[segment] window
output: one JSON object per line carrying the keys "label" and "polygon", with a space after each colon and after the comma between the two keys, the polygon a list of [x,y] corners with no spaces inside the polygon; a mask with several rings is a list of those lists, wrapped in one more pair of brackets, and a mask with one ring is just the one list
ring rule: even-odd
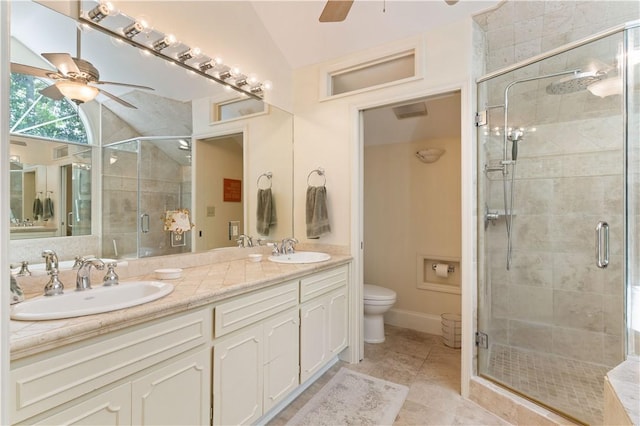
{"label": "window", "polygon": [[88,144],[89,140],[85,125],[80,116],[78,107],[67,99],[57,101],[42,95],[38,92],[51,84],[42,79],[28,75],[11,73],[10,104],[10,133],[19,134],[76,143]]}

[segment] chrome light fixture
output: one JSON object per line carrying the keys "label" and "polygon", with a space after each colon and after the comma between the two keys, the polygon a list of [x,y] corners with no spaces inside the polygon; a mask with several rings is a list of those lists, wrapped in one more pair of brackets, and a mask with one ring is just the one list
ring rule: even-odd
{"label": "chrome light fixture", "polygon": [[[249,77],[241,73],[238,68],[225,65],[221,59],[216,56],[212,59],[197,48],[191,48],[179,42],[173,34],[166,34],[156,29],[151,29],[147,22],[140,19],[135,19],[120,11],[115,11],[110,3],[101,1],[98,5],[87,12],[82,11],[82,2],[78,2],[80,8],[79,21],[85,25],[101,31],[129,44],[138,47],[143,53],[160,57],[171,63],[182,67],[192,72],[203,75],[211,80],[223,85],[228,89],[262,100],[264,96],[264,91],[271,89],[271,83],[267,81],[261,83],[253,76]],[[126,26],[115,29],[100,22],[108,16],[115,16],[119,19],[124,18],[130,23]],[[76,94],[75,102],[86,102],[90,95],[86,93],[82,96]],[[155,34],[142,41],[142,37],[135,37],[140,34]],[[175,46],[183,46],[185,50],[176,54]],[[169,53],[162,52],[170,46],[174,49],[168,49]],[[151,37],[158,38],[150,43]],[[90,91],[94,89],[88,86]]]}
{"label": "chrome light fixture", "polygon": [[114,13],[115,9],[112,3],[108,2],[102,2],[89,11],[88,15],[90,20],[96,23],[98,23],[108,16]]}
{"label": "chrome light fixture", "polygon": [[199,57],[201,55],[201,51],[199,48],[195,47],[196,48],[190,48],[178,54],[177,59],[181,62],[185,62],[185,61]]}
{"label": "chrome light fixture", "polygon": [[176,42],[176,37],[171,34],[169,34],[154,42],[152,46],[154,50],[158,51],[158,52],[170,46]]}

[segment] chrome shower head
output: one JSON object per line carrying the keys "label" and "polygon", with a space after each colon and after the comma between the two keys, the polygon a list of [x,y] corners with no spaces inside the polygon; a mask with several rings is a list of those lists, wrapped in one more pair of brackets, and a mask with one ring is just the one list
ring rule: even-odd
{"label": "chrome shower head", "polygon": [[606,78],[606,73],[602,71],[589,71],[587,72],[577,72],[570,76],[551,83],[547,86],[546,91],[548,94],[561,95],[578,92],[586,89],[590,85],[605,78]]}

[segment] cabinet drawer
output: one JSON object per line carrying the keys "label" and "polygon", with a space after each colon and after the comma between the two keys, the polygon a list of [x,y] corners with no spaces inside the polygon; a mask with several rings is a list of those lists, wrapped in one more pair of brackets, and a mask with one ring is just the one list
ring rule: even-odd
{"label": "cabinet drawer", "polygon": [[321,272],[307,278],[303,278],[300,283],[300,296],[301,302],[304,302],[325,293],[338,288],[347,284],[348,274],[348,266],[344,265],[324,272]]}
{"label": "cabinet drawer", "polygon": [[112,337],[108,336],[90,339],[63,350],[18,362],[11,367],[9,388],[10,392],[10,419],[15,423],[66,402],[202,344],[208,341],[211,331],[210,317],[207,310],[200,310],[192,313],[169,319],[157,321],[149,325],[138,326],[134,330],[118,333]]}
{"label": "cabinet drawer", "polygon": [[298,301],[298,281],[292,281],[276,287],[254,292],[250,294],[242,296],[228,302],[222,303],[214,308],[214,323],[215,337],[219,337],[261,320],[286,309],[297,305]]}

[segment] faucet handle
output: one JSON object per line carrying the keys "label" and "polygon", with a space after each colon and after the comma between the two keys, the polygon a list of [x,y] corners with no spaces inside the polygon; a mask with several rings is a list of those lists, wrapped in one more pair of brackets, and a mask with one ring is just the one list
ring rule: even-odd
{"label": "faucet handle", "polygon": [[77,255],[76,257],[75,255],[75,261],[72,267],[72,270],[76,270],[79,269],[82,264],[84,260],[85,259],[81,256]]}
{"label": "faucet handle", "polygon": [[44,292],[45,296],[51,296],[63,294],[64,285],[58,278],[58,268],[52,268],[49,272],[50,278],[49,282],[45,285]]}
{"label": "faucet handle", "polygon": [[103,282],[103,286],[119,285],[119,278],[114,269],[117,267],[117,262],[112,262],[107,264],[107,268],[108,268],[106,275],[104,277]]}
{"label": "faucet handle", "polygon": [[25,276],[31,276],[31,273],[28,267],[29,262],[27,261],[23,261],[22,260],[20,269],[16,276],[20,277]]}

